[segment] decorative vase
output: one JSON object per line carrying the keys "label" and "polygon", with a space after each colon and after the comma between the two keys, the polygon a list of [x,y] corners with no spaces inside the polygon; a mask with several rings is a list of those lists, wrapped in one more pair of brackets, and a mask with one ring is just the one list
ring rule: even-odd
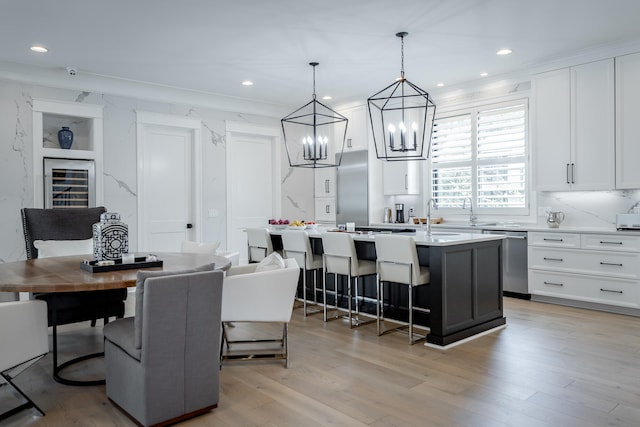
{"label": "decorative vase", "polygon": [[96,261],[111,260],[121,259],[123,254],[128,252],[128,226],[124,223],[120,221],[120,214],[113,212],[101,213],[100,222],[93,224],[92,228],[93,232],[94,257]]}
{"label": "decorative vase", "polygon": [[63,126],[61,130],[58,131],[58,141],[61,148],[66,149],[70,149],[72,145],[74,136],[72,131],[67,127]]}

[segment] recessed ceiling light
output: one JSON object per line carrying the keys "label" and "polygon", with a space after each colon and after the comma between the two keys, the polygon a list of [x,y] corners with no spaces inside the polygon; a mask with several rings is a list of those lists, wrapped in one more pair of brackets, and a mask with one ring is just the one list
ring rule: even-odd
{"label": "recessed ceiling light", "polygon": [[440,82],[441,83],[437,83],[437,87],[444,87],[444,83]]}
{"label": "recessed ceiling light", "polygon": [[247,86],[252,86],[254,83],[251,81],[247,80],[242,82],[242,85]]}
{"label": "recessed ceiling light", "polygon": [[30,49],[31,51],[39,53],[44,53],[48,52],[48,49],[46,47],[39,45],[34,45],[30,47]]}
{"label": "recessed ceiling light", "polygon": [[501,49],[496,52],[497,55],[508,55],[512,53],[512,50],[507,48],[503,48],[505,49]]}
{"label": "recessed ceiling light", "polygon": [[480,73],[481,78],[482,77],[484,77],[488,76],[488,73],[487,72],[484,72]]}
{"label": "recessed ceiling light", "polygon": [[322,99],[325,100],[331,100],[332,98],[332,96],[326,95],[325,97],[324,95]]}

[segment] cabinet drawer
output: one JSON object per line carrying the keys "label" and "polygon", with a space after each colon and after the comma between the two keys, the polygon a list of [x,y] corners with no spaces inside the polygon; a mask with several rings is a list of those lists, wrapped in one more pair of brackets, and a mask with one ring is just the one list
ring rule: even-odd
{"label": "cabinet drawer", "polygon": [[547,296],[565,298],[596,303],[638,308],[640,283],[638,281],[590,276],[583,276],[564,273],[558,273],[529,270],[529,288],[533,294]]}
{"label": "cabinet drawer", "polygon": [[546,246],[551,247],[580,248],[580,234],[553,232],[528,232],[529,245]]}
{"label": "cabinet drawer", "polygon": [[335,205],[335,199],[331,198],[315,198],[315,221],[324,221],[335,222],[336,218]]}
{"label": "cabinet drawer", "polygon": [[602,251],[591,251],[556,248],[528,247],[528,268],[568,272],[580,274],[590,274],[631,279],[640,278],[640,254]]}
{"label": "cabinet drawer", "polygon": [[640,237],[623,235],[607,234],[609,235],[589,234],[583,234],[581,237],[581,247],[584,249],[591,249],[615,251],[628,252],[640,252]]}

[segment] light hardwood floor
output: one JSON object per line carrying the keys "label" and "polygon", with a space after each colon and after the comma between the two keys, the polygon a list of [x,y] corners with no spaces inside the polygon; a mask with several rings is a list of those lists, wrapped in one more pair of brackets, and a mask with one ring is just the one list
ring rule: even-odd
{"label": "light hardwood floor", "polygon": [[[595,426],[640,426],[640,318],[605,313],[505,298],[506,329],[446,351],[432,349],[421,345],[408,346],[403,333],[376,337],[375,324],[352,330],[338,320],[324,324],[319,316],[303,318],[300,310],[295,310],[290,328],[291,367],[285,370],[281,362],[233,362],[224,365],[221,375],[221,396],[218,409],[180,425],[187,426],[457,426]],[[83,388],[58,385],[51,378],[51,358],[50,354],[16,379],[48,414],[41,418],[31,409],[4,421],[5,426],[130,426],[135,425],[107,400],[102,386]],[[60,345],[78,350],[101,345],[101,328],[66,327]],[[0,411],[13,400],[6,387],[0,387]],[[94,363],[83,372],[102,369]]]}

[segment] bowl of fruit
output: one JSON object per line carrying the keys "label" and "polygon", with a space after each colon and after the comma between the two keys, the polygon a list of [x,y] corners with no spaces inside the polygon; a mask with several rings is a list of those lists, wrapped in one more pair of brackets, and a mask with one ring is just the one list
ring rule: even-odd
{"label": "bowl of fruit", "polygon": [[289,229],[298,230],[304,230],[306,227],[305,223],[303,221],[297,220],[295,220],[289,224],[288,227]]}
{"label": "bowl of fruit", "polygon": [[288,227],[290,223],[288,219],[277,219],[279,220],[273,219],[269,219],[269,224],[275,229],[284,229]]}

